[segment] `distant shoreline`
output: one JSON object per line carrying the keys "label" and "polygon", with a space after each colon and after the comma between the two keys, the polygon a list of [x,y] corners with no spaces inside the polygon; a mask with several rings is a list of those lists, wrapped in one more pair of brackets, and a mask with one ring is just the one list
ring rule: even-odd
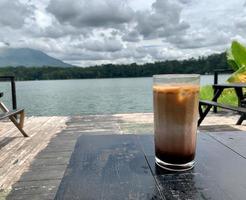
{"label": "distant shoreline", "polygon": [[81,68],[83,67],[52,67],[48,66],[40,67],[26,67],[22,66],[16,67],[0,67],[0,76],[7,76],[12,75],[16,77],[16,80],[54,80],[77,79],[89,79],[93,78],[97,79],[102,78],[126,78],[147,77],[151,77],[155,74],[189,74],[193,73],[197,74],[206,75],[213,74],[214,69],[229,69],[227,62],[225,52],[220,54],[214,54],[207,57],[201,57],[197,59],[192,58],[187,60],[178,60],[164,61],[152,63],[148,63],[141,65],[135,63],[129,64],[108,64],[96,66]]}

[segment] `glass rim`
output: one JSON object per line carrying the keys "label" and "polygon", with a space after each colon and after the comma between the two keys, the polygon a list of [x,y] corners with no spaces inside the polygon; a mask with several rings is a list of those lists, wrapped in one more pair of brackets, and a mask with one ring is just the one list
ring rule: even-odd
{"label": "glass rim", "polygon": [[169,79],[174,78],[199,78],[200,76],[200,74],[157,74],[152,76],[154,77],[152,78],[171,78]]}

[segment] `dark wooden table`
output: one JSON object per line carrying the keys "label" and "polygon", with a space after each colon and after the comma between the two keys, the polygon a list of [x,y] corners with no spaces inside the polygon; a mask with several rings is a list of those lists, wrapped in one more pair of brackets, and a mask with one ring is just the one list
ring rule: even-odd
{"label": "dark wooden table", "polygon": [[77,141],[76,146],[56,195],[57,200],[67,199],[71,200],[76,199],[90,200],[97,199],[113,200],[124,199],[206,199],[220,199],[233,200],[246,198],[246,132],[235,131],[237,132],[198,133],[198,139],[196,161],[195,168],[191,171],[175,173],[165,171],[157,167],[154,162],[154,152],[153,135],[83,135]]}

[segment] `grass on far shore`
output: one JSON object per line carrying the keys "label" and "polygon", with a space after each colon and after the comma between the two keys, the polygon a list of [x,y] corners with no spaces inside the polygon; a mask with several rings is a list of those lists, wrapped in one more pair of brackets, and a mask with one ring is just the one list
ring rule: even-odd
{"label": "grass on far shore", "polygon": [[[226,90],[225,89],[219,98],[218,101],[220,103],[231,105],[237,106],[238,102],[236,94],[234,89],[227,89]],[[200,99],[205,100],[211,100],[213,97],[213,90],[212,86],[208,85],[206,86],[201,87],[200,92]]]}

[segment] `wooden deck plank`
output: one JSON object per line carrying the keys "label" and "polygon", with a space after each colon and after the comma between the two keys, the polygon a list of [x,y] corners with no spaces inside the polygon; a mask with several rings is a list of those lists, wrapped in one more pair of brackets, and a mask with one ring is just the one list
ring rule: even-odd
{"label": "wooden deck plank", "polygon": [[15,195],[11,194],[6,197],[6,200],[50,200],[54,199],[56,192],[55,194],[56,188],[53,188],[54,192],[53,191],[49,191],[43,190],[45,191],[40,191],[40,193],[36,194],[30,193],[32,194],[26,194],[22,192],[24,190],[22,190]]}
{"label": "wooden deck plank", "polygon": [[63,165],[67,165],[69,162],[69,156],[68,158],[58,157],[56,158],[50,158],[40,159],[36,159],[32,162],[32,166],[39,166],[45,168],[47,166],[52,166]]}
{"label": "wooden deck plank", "polygon": [[[29,138],[24,138],[27,140],[23,140],[23,135],[22,137],[18,132],[19,131],[11,129],[14,131],[7,133],[10,134],[6,136],[11,137],[16,137],[20,138],[14,143],[10,143],[7,147],[6,145],[6,149],[2,149],[2,151],[0,153],[0,159],[4,159],[3,158],[2,156],[5,154],[5,150],[9,152],[10,151],[15,149],[13,148],[18,148],[18,145],[22,146],[22,144],[26,142]],[[44,124],[47,120],[47,118],[38,118],[34,121],[30,121],[28,120],[25,125],[25,128],[30,132],[30,136],[31,138],[35,134],[37,130],[41,129],[43,122]],[[4,135],[3,137],[5,137]]]}
{"label": "wooden deck plank", "polygon": [[[69,133],[64,133],[60,135],[63,131],[61,131],[57,134],[55,134],[46,141],[47,146],[40,151],[35,157],[33,161],[26,171],[22,175],[18,181],[12,186],[12,190],[7,199],[23,199],[31,197],[32,194],[36,199],[48,198],[53,199],[56,190],[62,178],[65,171],[71,155],[74,149],[74,146],[76,142],[76,137],[69,137]],[[51,120],[49,124],[53,124],[53,128],[49,125],[42,129],[42,134],[44,134],[45,141],[47,139],[46,136],[47,129],[54,130],[54,127],[59,126],[61,122],[56,122]],[[52,191],[48,191],[42,188],[44,184],[45,185],[49,185],[53,182],[57,183],[54,185],[51,184],[52,188]],[[41,138],[36,136],[36,140],[32,142],[33,148]],[[46,197],[44,193],[48,193],[51,192],[50,196]],[[37,183],[41,183],[40,187]],[[81,135],[78,133],[77,137]],[[66,128],[70,128],[66,126]],[[36,134],[37,135],[41,134]]]}
{"label": "wooden deck plank", "polygon": [[[25,162],[25,161],[28,157],[32,155],[33,151],[32,151],[33,149],[37,150],[40,144],[40,142],[39,140],[36,141],[31,140],[32,141],[30,145],[30,139],[31,138],[27,138],[27,140],[23,140],[22,138],[22,142],[18,145],[15,145],[18,147],[14,148],[11,148],[10,154],[11,155],[7,157],[7,160],[4,160],[1,162],[13,164],[9,166],[6,167],[8,168],[2,168],[2,170],[9,169],[7,170],[11,170],[11,167],[14,167],[14,164],[16,164],[19,162]],[[37,147],[37,141],[38,141],[39,145]],[[24,142],[26,146],[23,146]],[[1,168],[0,170],[0,175],[1,173]],[[39,137],[38,139],[41,137],[39,136],[37,137]]]}
{"label": "wooden deck plank", "polygon": [[[14,137],[14,136],[18,137],[22,136],[23,137],[17,130],[17,129],[13,124],[12,122],[7,121],[5,122],[1,122],[1,126],[0,124],[1,129],[3,126],[4,128],[0,130],[0,138],[10,137]],[[25,129],[33,123],[34,118],[31,118],[25,121],[25,125],[24,129]]]}
{"label": "wooden deck plank", "polygon": [[[55,195],[55,194],[60,183],[61,179],[56,178],[62,174],[59,174],[51,175],[54,177],[47,177],[45,178],[41,176],[39,180],[33,180],[36,178],[33,178],[29,175],[33,174],[37,175],[37,171],[36,173],[30,172],[32,173],[28,172],[24,174],[25,178],[22,179],[16,183],[15,183],[13,188],[10,194],[7,198],[8,199],[23,199],[27,198],[27,199],[32,195],[37,199],[43,199],[43,197],[45,197],[44,199],[54,199]],[[63,172],[66,170],[57,168],[60,172],[55,172],[58,173]],[[66,165],[62,167],[66,168]],[[45,195],[48,194],[48,196]],[[48,171],[47,174],[49,173]]]}
{"label": "wooden deck plank", "polygon": [[[5,163],[6,161],[5,159],[10,155],[14,156],[15,155],[14,152],[18,151],[19,148],[24,148],[26,147],[22,145],[25,144],[31,139],[29,138],[24,138],[20,136],[19,136],[17,141],[11,143],[5,148],[3,148],[0,154],[0,163]],[[38,131],[38,130],[42,129],[43,125],[45,128],[45,123],[47,123],[47,119],[43,119],[43,123],[39,125],[40,121],[37,122],[37,124],[33,123],[30,125],[32,127],[29,130],[31,134],[30,133],[30,137],[33,137]],[[6,150],[9,153],[7,154],[6,155]]]}
{"label": "wooden deck plank", "polygon": [[47,166],[41,168],[39,167],[35,169],[33,168],[26,173],[23,174],[19,182],[35,181],[50,180],[57,180],[55,179],[61,180],[62,178],[67,165],[50,165],[53,167],[55,166],[55,168],[52,168],[51,167],[47,165]]}
{"label": "wooden deck plank", "polygon": [[35,158],[35,159],[44,158],[56,158],[58,157],[69,158],[71,154],[71,152],[65,151],[56,152],[52,152],[46,153],[42,151],[42,152],[38,154]]}
{"label": "wooden deck plank", "polygon": [[[11,128],[7,132],[1,132],[9,129],[7,128],[13,126],[8,122],[1,122],[0,127],[3,127],[0,132],[1,139],[4,139],[1,141],[0,156],[0,189],[7,189],[16,182],[23,173],[23,172],[27,170],[31,162],[36,155],[47,145],[51,138],[55,136],[59,131],[65,127],[65,122],[70,118],[66,117],[33,117],[26,119],[25,126],[25,130],[29,133],[30,137],[29,138],[25,138],[19,134],[18,130]],[[3,138],[7,135],[7,139]]]}

